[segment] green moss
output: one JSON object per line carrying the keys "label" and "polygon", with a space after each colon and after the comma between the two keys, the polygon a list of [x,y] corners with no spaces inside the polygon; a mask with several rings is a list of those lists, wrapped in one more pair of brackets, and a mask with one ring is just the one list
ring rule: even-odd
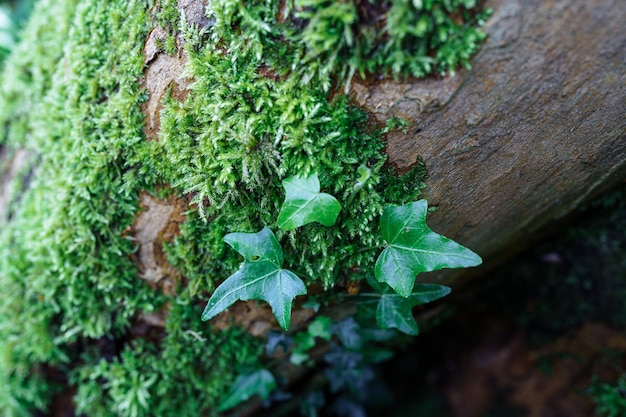
{"label": "green moss", "polygon": [[236,35],[229,39],[222,35],[230,32],[235,25],[257,54],[264,54],[272,67],[283,67],[298,73],[298,78],[306,84],[312,82],[326,90],[341,84],[347,87],[355,73],[364,77],[373,73],[386,73],[396,77],[409,75],[419,77],[435,72],[442,74],[462,66],[470,67],[469,59],[478,49],[485,35],[479,28],[490,14],[490,10],[478,10],[475,0],[427,0],[421,1],[395,0],[383,3],[366,1],[296,0],[264,2],[260,1],[241,2],[230,0],[211,1],[209,16],[215,20],[213,33],[228,45],[240,47],[242,37]]}
{"label": "green moss", "polygon": [[593,398],[595,405],[594,413],[598,417],[618,417],[626,413],[626,374],[622,374],[619,379],[615,384],[611,384],[603,382],[597,377],[593,380],[589,390]]}
{"label": "green moss", "polygon": [[[224,254],[224,233],[235,231],[255,232],[266,225],[275,230],[284,247],[287,267],[299,272],[308,283],[321,282],[327,289],[337,282],[362,279],[371,269],[375,252],[382,245],[376,220],[385,204],[405,202],[417,196],[424,179],[423,167],[416,167],[400,181],[384,164],[383,133],[395,127],[393,120],[387,127],[378,125],[341,95],[328,96],[329,80],[343,70],[334,64],[327,68],[319,65],[330,65],[327,54],[312,54],[308,35],[326,36],[327,29],[314,27],[318,19],[312,14],[296,14],[309,23],[301,34],[296,33],[291,19],[278,22],[279,2],[266,3],[217,1],[210,4],[207,14],[211,19],[211,26],[200,35],[188,35],[186,41],[189,57],[188,72],[194,79],[192,90],[184,104],[172,99],[165,100],[162,112],[160,139],[151,151],[156,164],[150,168],[182,192],[192,194],[201,218],[210,219],[203,233],[201,226],[184,229],[174,248],[167,249],[172,263],[183,268],[185,275],[191,279],[190,291],[209,290],[237,268],[239,260],[234,254]],[[334,229],[312,226],[287,234],[277,231],[275,221],[284,196],[280,181],[290,175],[312,172],[320,174],[323,188],[337,197],[344,206]],[[337,13],[336,7],[320,2],[314,6],[307,4],[306,10],[326,10],[323,15]],[[368,169],[367,183],[360,185],[358,168],[363,165]]]}
{"label": "green moss", "polygon": [[[22,177],[28,189],[12,199],[9,221],[0,230],[0,282],[4,295],[0,302],[0,408],[7,415],[31,415],[34,409],[45,410],[54,394],[68,388],[66,382],[54,383],[49,370],[70,376],[77,389],[76,404],[81,412],[95,415],[163,415],[175,408],[183,415],[196,415],[199,409],[212,409],[239,368],[258,362],[260,343],[236,329],[216,334],[198,318],[208,292],[238,267],[239,256],[223,244],[222,237],[231,231],[258,231],[264,224],[273,228],[285,249],[286,267],[297,272],[308,283],[322,283],[327,289],[339,282],[362,279],[371,270],[374,256],[383,243],[378,233],[378,217],[386,203],[401,203],[418,198],[425,174],[419,165],[400,178],[385,162],[383,129],[339,92],[355,73],[425,74],[431,70],[444,71],[466,62],[482,35],[474,26],[483,15],[473,13],[471,2],[425,1],[420,10],[412,3],[393,1],[386,10],[367,3],[299,2],[274,2],[219,0],[210,2],[207,27],[191,27],[178,13],[175,0],[159,2],[153,22],[149,15],[152,2],[40,0],[20,43],[4,66],[0,97],[0,147],[28,149],[31,160]],[[137,214],[139,191],[158,193],[159,184],[168,184],[175,193],[193,195],[193,206],[177,240],[166,248],[169,261],[181,271],[189,285],[169,300],[145,285],[129,256],[138,248],[125,233]],[[188,75],[195,81],[184,103],[165,97],[158,142],[145,140],[140,105],[147,99],[140,83],[144,68],[142,46],[153,24],[168,30],[164,51],[173,53],[180,35],[188,54]],[[296,232],[281,232],[274,226],[283,196],[281,181],[288,176],[315,171],[320,177],[323,189],[339,198],[343,206],[337,227],[308,226]],[[140,340],[129,331],[137,315],[159,310],[170,304],[166,329],[157,337]],[[106,359],[96,346],[104,337],[115,341],[121,351]],[[390,27],[394,14],[420,18],[405,22],[401,33]],[[369,20],[373,13],[388,14],[384,28]],[[461,7],[461,23],[452,26],[456,7]],[[430,21],[423,30],[422,15]]]}
{"label": "green moss", "polygon": [[9,147],[26,146],[35,146],[28,142],[29,134],[29,119],[35,114],[43,111],[45,106],[42,102],[44,94],[50,88],[52,81],[52,75],[57,69],[63,54],[63,43],[58,39],[65,39],[69,30],[69,24],[76,5],[76,1],[68,1],[49,3],[41,0],[40,9],[47,9],[50,13],[34,13],[27,28],[21,35],[22,40],[14,49],[10,59],[4,65],[1,79],[11,81],[0,83],[0,145],[4,144]]}
{"label": "green moss", "polygon": [[177,29],[179,21],[179,12],[177,8],[177,0],[163,0],[157,2],[156,7],[157,9],[155,15],[154,23],[162,28],[166,28],[174,32]]}
{"label": "green moss", "polygon": [[[293,14],[296,19],[303,19],[306,23],[302,33],[293,37],[301,37],[305,49],[304,60],[308,65],[304,73],[312,77],[339,74],[341,79],[349,81],[355,73],[364,75],[379,72],[386,72],[397,76],[401,75],[424,76],[433,72],[444,73],[460,66],[469,67],[469,59],[477,50],[485,35],[475,27],[485,20],[490,11],[476,13],[476,0],[428,0],[422,1],[396,0],[386,3],[363,1],[336,2],[331,0],[296,0],[293,5],[297,11]],[[384,20],[379,19],[381,15],[385,16]]]}
{"label": "green moss", "polygon": [[[227,60],[222,59],[220,68],[203,74],[197,73],[194,89],[184,106],[170,100],[162,112],[161,139],[156,146],[161,157],[156,170],[165,173],[166,181],[186,193],[194,193],[194,202],[200,206],[202,216],[212,220],[205,227],[206,238],[186,236],[184,228],[178,243],[187,242],[188,248],[182,254],[204,252],[200,257],[209,260],[222,253],[224,231],[259,231],[265,224],[277,231],[276,220],[284,195],[280,181],[287,176],[302,172],[316,171],[321,177],[322,187],[337,196],[344,205],[338,227],[333,229],[311,226],[290,234],[278,233],[285,245],[287,265],[330,287],[341,271],[361,264],[367,254],[356,251],[362,247],[376,247],[382,243],[374,232],[375,220],[384,206],[381,196],[376,190],[379,181],[377,174],[384,161],[381,140],[371,133],[358,128],[366,122],[364,114],[349,106],[344,98],[329,102],[321,97],[312,97],[311,90],[293,86],[277,93],[282,86],[256,75],[256,62],[250,65],[250,76],[253,81],[216,80],[214,75],[229,76]],[[185,270],[192,276],[205,276],[217,282],[225,277],[223,263],[206,261]],[[293,116],[278,106],[263,107],[263,111],[254,112],[246,99],[270,100],[262,95],[276,94],[277,101],[294,102]],[[357,168],[363,163],[370,165],[373,172],[367,184],[359,189]],[[238,259],[231,257],[230,272],[237,268]],[[185,263],[184,259],[171,259],[174,264]],[[207,242],[206,250],[202,251],[201,242]],[[201,62],[212,62],[204,56]],[[336,256],[326,256],[331,251]],[[212,96],[215,101],[206,101]]]}
{"label": "green moss", "polygon": [[141,416],[170,415],[174,409],[180,416],[193,416],[203,409],[206,416],[216,416],[215,405],[225,393],[237,373],[257,362],[262,353],[258,343],[242,331],[235,328],[222,332],[215,332],[197,319],[202,308],[175,302],[169,310],[165,339],[156,343],[143,339],[135,339],[125,347],[116,360],[101,360],[101,352],[93,350],[83,355],[83,360],[90,365],[82,367],[73,375],[73,383],[80,388],[76,397],[77,412],[94,417],[115,415],[128,416]]}
{"label": "green moss", "polygon": [[[56,38],[57,28],[65,28],[64,47],[17,56],[8,62],[5,74],[17,83],[4,83],[3,100],[8,103],[1,111],[2,143],[11,148],[25,147],[34,153],[37,164],[30,187],[15,208],[9,223],[0,231],[0,281],[4,289],[0,309],[3,314],[0,325],[0,385],[3,389],[0,408],[8,413],[28,415],[32,409],[45,409],[55,390],[47,381],[45,369],[51,366],[68,371],[75,366],[75,343],[87,344],[103,336],[121,338],[127,332],[132,319],[140,312],[150,312],[161,307],[164,301],[139,278],[136,267],[129,256],[137,246],[122,233],[133,222],[138,205],[137,190],[152,188],[152,178],[144,176],[129,162],[137,160],[138,144],[145,141],[140,105],[145,98],[139,83],[143,70],[142,44],[150,27],[147,5],[137,2],[83,2],[77,6],[72,2],[41,2],[33,18],[34,29],[25,36],[35,46],[39,33],[45,33],[42,42]],[[97,357],[77,368],[87,370],[99,366]],[[49,13],[55,17],[50,27],[44,19]],[[227,355],[242,351],[233,344]],[[128,346],[129,355],[136,355],[133,345]],[[115,390],[105,388],[105,394],[111,396]],[[204,377],[214,381],[209,369]]]}
{"label": "green moss", "polygon": [[175,37],[172,35],[168,35],[163,46],[164,51],[169,55],[173,55],[176,51],[177,49]]}

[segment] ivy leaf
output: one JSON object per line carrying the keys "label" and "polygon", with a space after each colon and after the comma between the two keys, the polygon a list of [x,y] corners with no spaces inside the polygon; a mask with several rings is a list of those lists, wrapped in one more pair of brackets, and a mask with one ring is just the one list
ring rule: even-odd
{"label": "ivy leaf", "polygon": [[412,293],[407,297],[400,296],[391,289],[388,285],[376,282],[372,279],[367,279],[370,284],[380,295],[376,313],[376,318],[377,324],[380,328],[385,329],[395,328],[404,333],[415,336],[419,333],[418,326],[412,314],[412,308],[418,305],[425,304],[434,301],[447,295],[451,292],[450,288],[442,285],[434,284],[416,284]]}
{"label": "ivy leaf", "polygon": [[265,347],[266,354],[270,356],[274,355],[276,349],[280,346],[284,352],[288,351],[290,347],[292,342],[292,338],[285,333],[276,331],[270,330],[267,335],[267,341]]}
{"label": "ivy leaf", "polygon": [[482,260],[477,254],[448,238],[434,232],[426,225],[427,203],[425,199],[399,206],[391,205],[386,208],[381,217],[381,230],[384,238],[388,244],[377,260],[375,267],[375,277],[377,281],[386,283],[403,297],[407,297],[411,294],[417,274],[447,268],[457,268],[477,266],[481,264]]}
{"label": "ivy leaf", "polygon": [[202,315],[202,320],[206,321],[223,311],[238,300],[263,300],[269,303],[280,326],[285,330],[289,329],[292,301],[296,296],[306,294],[306,287],[299,277],[289,270],[281,269],[283,262],[283,253],[279,243],[271,230],[266,227],[257,233],[229,233],[223,240],[245,257],[245,262],[239,270],[224,281],[216,290],[211,297]]}
{"label": "ivy leaf", "polygon": [[339,339],[346,348],[350,350],[359,350],[363,345],[363,338],[359,332],[360,328],[359,325],[353,317],[349,317],[331,325],[331,330]]}
{"label": "ivy leaf", "polygon": [[330,328],[331,326],[331,319],[328,317],[319,315],[308,325],[308,333],[312,336],[321,338],[325,340],[330,340],[331,336]]}
{"label": "ivy leaf", "polygon": [[286,197],[278,216],[278,226],[282,229],[287,230],[291,230],[312,222],[318,222],[325,226],[332,226],[335,222],[341,207],[340,203],[331,194],[321,193],[319,179],[315,173],[307,177],[293,176],[284,180],[282,183],[286,193]]}
{"label": "ivy leaf", "polygon": [[255,395],[259,395],[261,399],[266,400],[277,385],[275,378],[267,369],[260,369],[250,374],[238,376],[230,390],[228,396],[219,404],[218,411],[224,411],[231,408]]}

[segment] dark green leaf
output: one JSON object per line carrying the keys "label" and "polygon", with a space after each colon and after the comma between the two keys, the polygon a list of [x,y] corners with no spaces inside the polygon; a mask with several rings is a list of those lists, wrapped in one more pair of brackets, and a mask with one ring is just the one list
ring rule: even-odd
{"label": "dark green leaf", "polygon": [[300,403],[300,408],[299,406],[300,414],[304,417],[318,417],[319,415],[318,409],[319,410],[326,404],[325,395],[321,390],[313,390],[305,396],[303,400]]}
{"label": "dark green leaf", "polygon": [[268,398],[270,394],[277,386],[274,376],[267,369],[261,369],[250,374],[239,376],[233,385],[226,399],[222,401],[218,408],[218,411],[224,411],[231,408],[255,395],[259,395],[264,400]]}
{"label": "dark green leaf", "polygon": [[399,206],[388,206],[381,217],[381,231],[388,245],[379,256],[375,266],[375,276],[377,281],[386,283],[402,296],[407,297],[411,294],[417,274],[447,268],[453,268],[472,267],[481,264],[482,260],[477,254],[448,238],[433,232],[426,224],[427,203],[425,199]]}
{"label": "dark green leaf", "polygon": [[430,302],[449,294],[450,288],[434,284],[417,284],[414,292],[410,294],[408,298],[403,297],[395,293],[390,292],[381,296],[377,309],[376,318],[378,326],[385,329],[391,328],[395,328],[404,333],[411,335],[416,335],[420,332],[412,313],[412,308],[418,305]]}
{"label": "dark green leaf", "polygon": [[349,317],[331,325],[331,332],[337,335],[342,344],[349,350],[359,350],[363,345],[363,339],[359,331],[360,329],[359,325],[353,317]]}
{"label": "dark green leaf", "polygon": [[303,352],[312,349],[315,345],[316,341],[315,340],[315,336],[307,332],[303,331],[299,331],[294,335],[293,340],[293,351],[299,351]]}
{"label": "dark green leaf", "polygon": [[292,338],[285,333],[272,330],[270,330],[267,335],[267,341],[265,347],[265,351],[267,355],[272,356],[275,352],[278,347],[282,348],[283,352],[287,352],[290,347],[292,342]]}
{"label": "dark green leaf", "polygon": [[323,355],[324,361],[331,366],[328,367],[323,371],[328,380],[331,392],[336,393],[343,389],[357,389],[353,392],[358,392],[364,380],[370,377],[368,370],[363,362],[363,354],[359,352],[350,351],[336,345]]}
{"label": "dark green leaf", "polygon": [[[394,328],[409,335],[417,335],[419,331],[412,313],[412,308],[418,305],[429,303],[445,296],[450,293],[451,289],[445,286],[434,284],[416,284],[413,292],[407,297],[400,296],[390,287],[386,284],[377,282],[375,280],[368,277],[368,282],[378,294],[365,294],[366,298],[379,298],[376,313],[376,317],[377,325],[382,329],[390,329]],[[369,304],[370,300],[365,302]]]}
{"label": "dark green leaf", "polygon": [[318,222],[325,226],[332,226],[335,222],[341,207],[338,201],[332,196],[328,194],[320,192],[320,185],[319,180],[316,174],[313,174],[308,177],[293,176],[283,181],[283,186],[286,192],[286,197],[278,217],[278,226],[285,230],[291,230],[312,222]]}
{"label": "dark green leaf", "polygon": [[283,261],[283,254],[280,245],[271,230],[266,227],[257,233],[232,233],[225,236],[224,240],[245,257],[245,261],[241,269],[224,281],[216,290],[211,297],[202,315],[202,320],[208,320],[223,311],[238,300],[249,300],[254,299],[263,300],[269,303],[280,326],[285,330],[289,329],[292,301],[296,296],[306,294],[306,287],[299,277],[287,269],[281,269]]}

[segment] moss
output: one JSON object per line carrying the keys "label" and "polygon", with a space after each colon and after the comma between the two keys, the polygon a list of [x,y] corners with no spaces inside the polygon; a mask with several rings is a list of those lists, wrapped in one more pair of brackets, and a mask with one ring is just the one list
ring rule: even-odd
{"label": "moss", "polygon": [[101,352],[91,351],[83,355],[84,362],[90,364],[77,370],[73,376],[73,383],[79,387],[76,398],[77,412],[94,417],[115,415],[139,416],[169,415],[174,409],[179,415],[188,416],[198,415],[198,410],[206,410],[205,416],[216,416],[215,405],[234,379],[234,375],[257,362],[262,353],[259,344],[241,330],[235,328],[219,333],[213,331],[197,319],[202,309],[179,302],[172,305],[167,322],[165,338],[157,343],[144,339],[133,340],[121,352],[118,359],[108,361],[101,358]]}
{"label": "moss", "polygon": [[293,36],[300,37],[305,49],[304,60],[308,67],[304,73],[313,77],[312,71],[317,71],[323,78],[332,74],[338,74],[348,83],[354,74],[389,73],[395,76],[408,75],[419,77],[435,72],[443,74],[462,66],[469,67],[469,59],[477,50],[485,35],[474,26],[481,23],[488,17],[489,11],[475,12],[476,0],[427,0],[423,1],[395,0],[385,3],[362,1],[337,2],[330,0],[296,0],[294,17],[306,21],[302,34]]}
{"label": "moss", "polygon": [[34,13],[27,27],[21,35],[22,40],[14,49],[10,59],[4,64],[2,80],[11,80],[0,84],[0,141],[0,145],[4,144],[11,147],[35,145],[28,143],[29,133],[28,120],[35,114],[42,111],[45,105],[41,102],[45,93],[51,86],[53,73],[57,68],[63,54],[63,44],[58,39],[65,39],[69,30],[69,24],[77,2],[73,1],[57,2],[49,5],[43,0],[39,8],[49,10],[49,15],[45,13]]}
{"label": "moss", "polygon": [[[264,224],[274,228],[285,250],[286,266],[298,272],[308,283],[320,283],[328,289],[339,282],[362,279],[372,266],[374,253],[382,244],[376,221],[385,204],[416,199],[425,178],[420,166],[400,177],[384,162],[384,129],[340,92],[355,73],[375,72],[422,75],[428,72],[419,62],[430,62],[429,70],[445,71],[466,62],[482,35],[474,26],[480,19],[469,2],[426,2],[420,6],[394,0],[386,11],[364,2],[335,4],[327,1],[272,2],[217,0],[210,2],[207,27],[194,27],[178,14],[176,1],[160,1],[153,21],[149,1],[40,0],[20,43],[5,64],[0,97],[0,147],[28,149],[32,156],[29,187],[11,204],[11,219],[0,231],[0,281],[4,294],[0,304],[0,408],[6,415],[28,415],[48,407],[54,394],[68,388],[66,382],[55,382],[48,375],[50,368],[69,376],[77,388],[76,401],[79,411],[94,415],[165,415],[174,407],[183,415],[196,415],[199,409],[211,410],[238,369],[258,362],[260,343],[236,329],[214,334],[209,324],[200,322],[198,309],[211,289],[238,267],[239,257],[223,245],[223,235],[232,231],[258,231]],[[130,255],[138,248],[125,233],[137,214],[139,191],[157,192],[160,184],[169,184],[176,194],[191,194],[193,206],[177,240],[166,248],[170,262],[184,274],[188,287],[170,300],[154,292],[141,279]],[[165,97],[158,141],[146,141],[141,106],[147,97],[140,84],[144,69],[143,44],[153,24],[168,30],[164,48],[170,54],[182,40],[188,56],[187,74],[195,81],[184,103]],[[336,228],[311,225],[296,232],[279,232],[274,224],[284,195],[280,182],[288,176],[316,171],[324,190],[335,195],[344,206]],[[131,328],[138,315],[162,309],[170,305],[166,328],[159,337],[144,340],[132,336]],[[418,20],[406,22],[404,33],[396,36],[390,25],[392,15],[411,9],[414,16],[430,16],[424,33]],[[105,337],[121,346],[113,356],[104,358],[96,345]],[[371,13],[389,13],[387,26],[380,28],[370,21]],[[410,47],[419,36],[426,36],[418,53]],[[436,52],[447,45],[450,50],[439,61]]]}
{"label": "moss", "polygon": [[[350,104],[345,95],[328,96],[329,80],[343,70],[334,66],[332,71],[318,65],[330,65],[327,55],[317,53],[312,61],[308,36],[326,36],[327,29],[315,27],[316,14],[296,14],[306,28],[299,36],[294,31],[294,24],[287,19],[281,22],[275,17],[281,14],[278,2],[267,3],[218,1],[210,3],[207,14],[213,21],[203,36],[209,40],[198,42],[199,35],[187,37],[186,43],[189,56],[188,71],[194,78],[193,89],[184,104],[169,98],[162,109],[160,139],[152,151],[158,164],[151,168],[181,192],[193,194],[201,218],[211,219],[204,233],[199,226],[184,229],[174,248],[168,250],[171,262],[184,268],[185,275],[191,278],[190,291],[198,289],[212,290],[218,282],[237,268],[238,257],[224,253],[223,234],[233,231],[257,231],[265,225],[274,229],[278,211],[284,195],[280,183],[286,176],[316,171],[322,180],[322,187],[339,198],[344,207],[335,229],[311,226],[287,235],[277,231],[284,247],[287,267],[299,272],[308,283],[321,282],[326,289],[338,282],[362,279],[372,266],[373,256],[382,245],[376,219],[386,203],[400,203],[417,196],[424,179],[423,167],[417,167],[401,179],[384,165],[383,133],[397,126],[394,121],[385,126],[377,125],[361,110]],[[336,8],[324,2],[297,4],[297,8],[333,14]],[[368,170],[367,182],[361,185],[359,170],[362,165]]]}
{"label": "moss", "polygon": [[156,7],[157,9],[155,13],[154,23],[160,27],[168,29],[173,32],[177,29],[179,21],[179,12],[177,6],[177,0],[163,0],[157,2]]}
{"label": "moss", "polygon": [[622,374],[619,379],[615,384],[604,383],[598,378],[594,378],[589,390],[593,397],[595,405],[594,413],[599,417],[617,417],[624,414],[626,411],[626,374]]}
{"label": "moss", "polygon": [[[75,366],[74,344],[104,337],[122,338],[134,317],[140,312],[152,312],[164,303],[139,277],[136,267],[129,257],[136,247],[122,232],[133,222],[138,205],[137,190],[152,187],[150,177],[142,176],[129,162],[137,159],[136,145],[144,141],[143,120],[140,105],[145,98],[139,82],[143,69],[142,45],[150,26],[147,6],[139,2],[81,2],[41,2],[33,18],[35,26],[25,37],[33,45],[41,32],[46,33],[41,42],[54,41],[57,27],[46,25],[44,17],[51,14],[62,22],[58,27],[67,29],[64,46],[36,52],[30,59],[18,55],[7,64],[6,76],[16,80],[17,84],[4,83],[3,101],[9,102],[0,115],[3,143],[10,147],[28,147],[40,158],[30,189],[26,191],[10,222],[0,233],[0,279],[5,290],[0,307],[2,313],[0,379],[3,392],[0,409],[12,414],[28,414],[33,409],[45,409],[55,391],[42,370],[51,366],[68,371]],[[91,369],[97,366],[97,357],[77,369]],[[230,356],[241,350],[233,346]],[[136,355],[129,344],[129,355]]]}

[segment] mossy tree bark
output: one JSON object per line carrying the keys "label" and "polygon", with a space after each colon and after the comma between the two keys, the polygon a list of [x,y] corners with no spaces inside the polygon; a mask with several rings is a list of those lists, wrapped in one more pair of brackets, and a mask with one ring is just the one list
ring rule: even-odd
{"label": "mossy tree bark", "polygon": [[[427,220],[432,229],[474,250],[486,261],[482,268],[447,270],[419,278],[429,282],[439,278],[459,289],[477,275],[527,245],[551,225],[626,178],[626,90],[623,83],[626,72],[626,38],[623,31],[626,9],[620,0],[488,0],[486,5],[495,11],[485,26],[488,38],[472,62],[472,70],[460,70],[452,75],[422,79],[352,79],[350,99],[382,123],[391,117],[401,117],[411,122],[405,132],[391,131],[386,138],[388,161],[400,174],[423,160],[429,175],[423,195],[436,210]],[[123,232],[139,243],[139,250],[132,255],[142,279],[170,295],[184,278],[167,260],[163,245],[177,237],[189,206],[187,199],[170,196],[161,200],[152,195],[141,194],[137,197],[144,209]],[[164,97],[184,102],[194,83],[184,72],[188,57],[180,44],[181,40],[156,25],[145,37],[142,84],[149,95],[141,110],[145,118],[145,138],[158,142]],[[30,157],[28,150],[0,148],[0,221],[12,222],[8,203],[15,202],[16,184],[28,189],[30,179],[27,174],[16,181]],[[254,335],[263,335],[276,326],[274,317],[264,305],[238,303],[213,324],[219,328],[229,327],[231,318]],[[203,28],[213,24],[204,14],[204,2],[197,0],[179,0],[177,4],[188,22]],[[163,328],[167,320],[163,312],[141,314],[131,337],[142,337],[141,327]],[[294,308],[293,327],[312,319],[312,309]],[[203,339],[197,330],[188,330],[189,340]],[[164,45],[176,50],[165,54]],[[268,72],[262,76],[279,77]]]}
{"label": "mossy tree bark", "polygon": [[[428,217],[431,227],[473,249],[484,258],[486,267],[523,248],[553,222],[567,215],[626,177],[626,117],[626,94],[623,77],[626,72],[626,44],[622,24],[626,17],[626,9],[618,0],[574,1],[491,0],[485,5],[495,10],[486,27],[488,39],[473,61],[471,70],[461,70],[450,76],[399,80],[353,80],[350,94],[355,101],[381,122],[395,116],[411,122],[406,132],[395,131],[388,134],[386,151],[390,162],[402,173],[422,159],[429,173],[425,196],[437,210]],[[183,51],[170,56],[159,49],[169,35],[163,30],[155,27],[146,40],[144,82],[150,97],[143,107],[146,118],[146,134],[150,140],[157,140],[161,102],[172,87],[174,97],[183,101],[191,81],[183,76],[186,58]],[[181,213],[185,209],[180,200],[155,201],[144,195],[142,204],[153,213],[140,215],[135,232],[143,247],[136,255],[149,282],[170,286],[169,277],[175,275],[164,260],[162,233],[172,234],[172,223],[182,222]],[[0,211],[6,203],[10,180],[25,162],[25,152],[19,152],[4,162]],[[201,27],[208,24],[201,2],[188,0],[178,2],[188,21]],[[423,278],[430,281],[435,274],[453,285],[462,285],[465,279],[482,272],[483,268],[436,272]],[[247,316],[242,322],[255,321]]]}
{"label": "mossy tree bark", "polygon": [[[495,11],[486,26],[487,41],[472,62],[472,70],[461,70],[450,76],[402,80],[353,80],[350,93],[355,101],[381,122],[391,117],[400,117],[411,123],[405,132],[394,131],[388,134],[386,151],[390,162],[400,173],[409,169],[421,159],[430,174],[423,195],[437,210],[428,217],[431,227],[475,250],[485,261],[484,268],[449,270],[424,275],[425,281],[436,277],[457,286],[527,246],[549,227],[626,178],[626,94],[624,87],[626,52],[622,23],[626,17],[626,8],[618,0],[574,1],[491,0],[485,5]],[[165,55],[167,63],[156,61],[158,70],[147,70],[147,85],[151,95],[150,103],[159,100],[172,83],[177,90],[181,84],[183,64]],[[191,19],[203,25],[201,8],[193,8],[183,2]],[[158,106],[147,112],[148,120],[158,120]],[[147,60],[154,60],[153,49],[148,39]]]}

